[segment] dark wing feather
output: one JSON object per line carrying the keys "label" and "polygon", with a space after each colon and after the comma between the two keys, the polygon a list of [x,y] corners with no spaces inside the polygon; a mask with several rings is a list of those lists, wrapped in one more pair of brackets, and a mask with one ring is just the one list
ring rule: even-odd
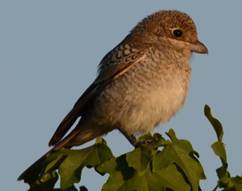
{"label": "dark wing feather", "polygon": [[94,96],[96,92],[96,86],[98,86],[94,83],[92,83],[87,90],[83,93],[74,106],[71,110],[64,118],[57,128],[55,132],[49,142],[49,146],[54,145],[62,139],[62,138],[67,132],[75,122],[81,115],[83,109],[90,101]]}
{"label": "dark wing feather", "polygon": [[120,44],[107,54],[99,64],[99,74],[96,79],[82,95],[78,100],[72,109],[63,120],[58,127],[56,131],[49,142],[49,145],[54,145],[59,142],[74,123],[83,113],[86,107],[106,85],[126,72],[133,64],[138,62],[143,59],[145,55],[144,51],[131,48],[129,45]]}

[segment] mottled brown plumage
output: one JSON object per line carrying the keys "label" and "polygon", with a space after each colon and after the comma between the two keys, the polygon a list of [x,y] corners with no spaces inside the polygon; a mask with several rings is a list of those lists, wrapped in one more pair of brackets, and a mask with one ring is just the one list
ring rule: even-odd
{"label": "mottled brown plumage", "polygon": [[[62,146],[69,146],[78,145],[110,131],[115,128],[119,129],[128,137],[133,134],[138,132],[145,133],[150,131],[161,122],[167,121],[183,104],[187,93],[190,76],[190,68],[189,61],[192,51],[206,53],[207,51],[206,47],[199,42],[197,37],[196,26],[190,17],[184,13],[177,11],[161,11],[149,16],[139,23],[121,43],[107,54],[99,64],[99,74],[97,78],[94,82],[80,98],[71,111],[60,125],[51,140],[49,145],[54,145],[58,143]],[[63,143],[59,142],[67,131],[79,116],[81,118],[75,130]],[[181,36],[175,36],[174,31],[177,30],[183,33]]]}
{"label": "mottled brown plumage", "polygon": [[[53,145],[54,150],[64,147],[69,148],[73,146],[82,144],[90,140],[107,133],[114,129],[118,129],[133,143],[131,136],[138,133],[141,134],[149,132],[159,124],[167,121],[179,110],[184,103],[188,90],[189,83],[191,75],[191,67],[189,63],[192,52],[207,53],[207,48],[198,40],[196,28],[195,24],[187,14],[177,11],[160,11],[147,17],[137,24],[126,38],[103,58],[99,65],[99,72],[96,79],[79,99],[73,108],[60,124],[50,141],[48,145]],[[65,136],[66,132],[70,129],[76,120],[79,120],[72,132]],[[27,174],[32,170],[27,170],[20,179]]]}

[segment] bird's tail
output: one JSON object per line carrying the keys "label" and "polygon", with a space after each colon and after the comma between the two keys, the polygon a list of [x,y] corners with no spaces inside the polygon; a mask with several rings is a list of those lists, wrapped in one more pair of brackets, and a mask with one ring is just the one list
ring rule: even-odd
{"label": "bird's tail", "polygon": [[46,160],[49,155],[53,152],[58,150],[62,148],[70,148],[73,146],[77,146],[85,143],[110,131],[112,129],[105,128],[101,128],[97,126],[87,127],[86,125],[82,126],[77,125],[75,129],[68,135],[62,140],[57,143],[54,147],[45,154],[33,164],[22,173],[18,178],[18,180],[24,180],[26,183],[29,179],[33,179],[33,177],[37,177],[44,171],[48,161]]}
{"label": "bird's tail", "polygon": [[18,177],[18,180],[23,180],[26,182],[28,182],[28,180],[38,177],[45,168],[48,162],[46,160],[49,155],[55,151],[56,151],[62,148],[69,148],[73,145],[70,144],[75,137],[79,132],[80,131],[76,128],[67,136],[61,141],[58,143],[51,149],[41,157],[29,167]]}
{"label": "bird's tail", "polygon": [[97,125],[96,126],[88,123],[88,124],[83,123],[81,124],[76,126],[76,128],[67,136],[62,140],[55,145],[55,150],[57,150],[64,147],[65,148],[70,148],[74,146],[78,146],[83,144],[87,142],[105,134],[112,130],[112,128],[104,127],[103,126],[101,127]]}
{"label": "bird's tail", "polygon": [[30,182],[27,180],[34,179],[34,177],[40,176],[39,175],[43,170],[44,169],[46,164],[46,160],[48,156],[53,150],[52,148],[51,150],[50,150],[41,157],[28,168],[18,177],[18,180],[24,180],[26,182]]}

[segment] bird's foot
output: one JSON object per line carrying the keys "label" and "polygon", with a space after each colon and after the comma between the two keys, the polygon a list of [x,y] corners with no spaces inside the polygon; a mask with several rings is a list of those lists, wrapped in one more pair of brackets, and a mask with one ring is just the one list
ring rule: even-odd
{"label": "bird's foot", "polygon": [[132,133],[131,135],[125,132],[121,129],[119,129],[122,133],[127,139],[130,143],[132,145],[136,148],[141,146],[158,147],[161,145],[161,142],[163,139],[161,135],[156,133],[154,135],[150,134],[148,134],[141,136],[138,140]]}
{"label": "bird's foot", "polygon": [[164,139],[160,134],[156,133],[152,135],[151,134],[147,134],[142,136],[136,141],[135,146],[135,147],[146,146],[156,148],[162,145],[163,145],[164,141]]}
{"label": "bird's foot", "polygon": [[149,135],[142,136],[140,139],[136,140],[135,147],[138,147],[146,145],[152,145],[156,142],[155,141],[152,135],[148,134]]}

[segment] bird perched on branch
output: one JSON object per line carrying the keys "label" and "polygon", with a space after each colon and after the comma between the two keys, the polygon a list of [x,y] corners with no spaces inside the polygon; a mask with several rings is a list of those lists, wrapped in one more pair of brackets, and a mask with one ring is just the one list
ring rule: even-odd
{"label": "bird perched on branch", "polygon": [[[53,146],[51,150],[28,169],[18,178],[21,179],[30,174],[36,165],[39,165],[45,156],[52,151],[62,148],[68,148],[82,144],[97,137],[105,134],[115,129],[119,129],[134,146],[136,144],[135,133],[144,134],[150,132],[159,124],[168,121],[183,105],[188,92],[190,77],[191,79],[191,67],[189,62],[193,52],[200,53],[207,53],[208,50],[204,44],[199,41],[195,24],[191,18],[185,13],[178,11],[163,10],[155,13],[145,18],[133,28],[127,36],[100,61],[98,75],[95,80],[80,97],[72,109],[62,121],[51,139],[48,145]],[[78,119],[77,124],[70,133],[66,135],[67,132]]]}

